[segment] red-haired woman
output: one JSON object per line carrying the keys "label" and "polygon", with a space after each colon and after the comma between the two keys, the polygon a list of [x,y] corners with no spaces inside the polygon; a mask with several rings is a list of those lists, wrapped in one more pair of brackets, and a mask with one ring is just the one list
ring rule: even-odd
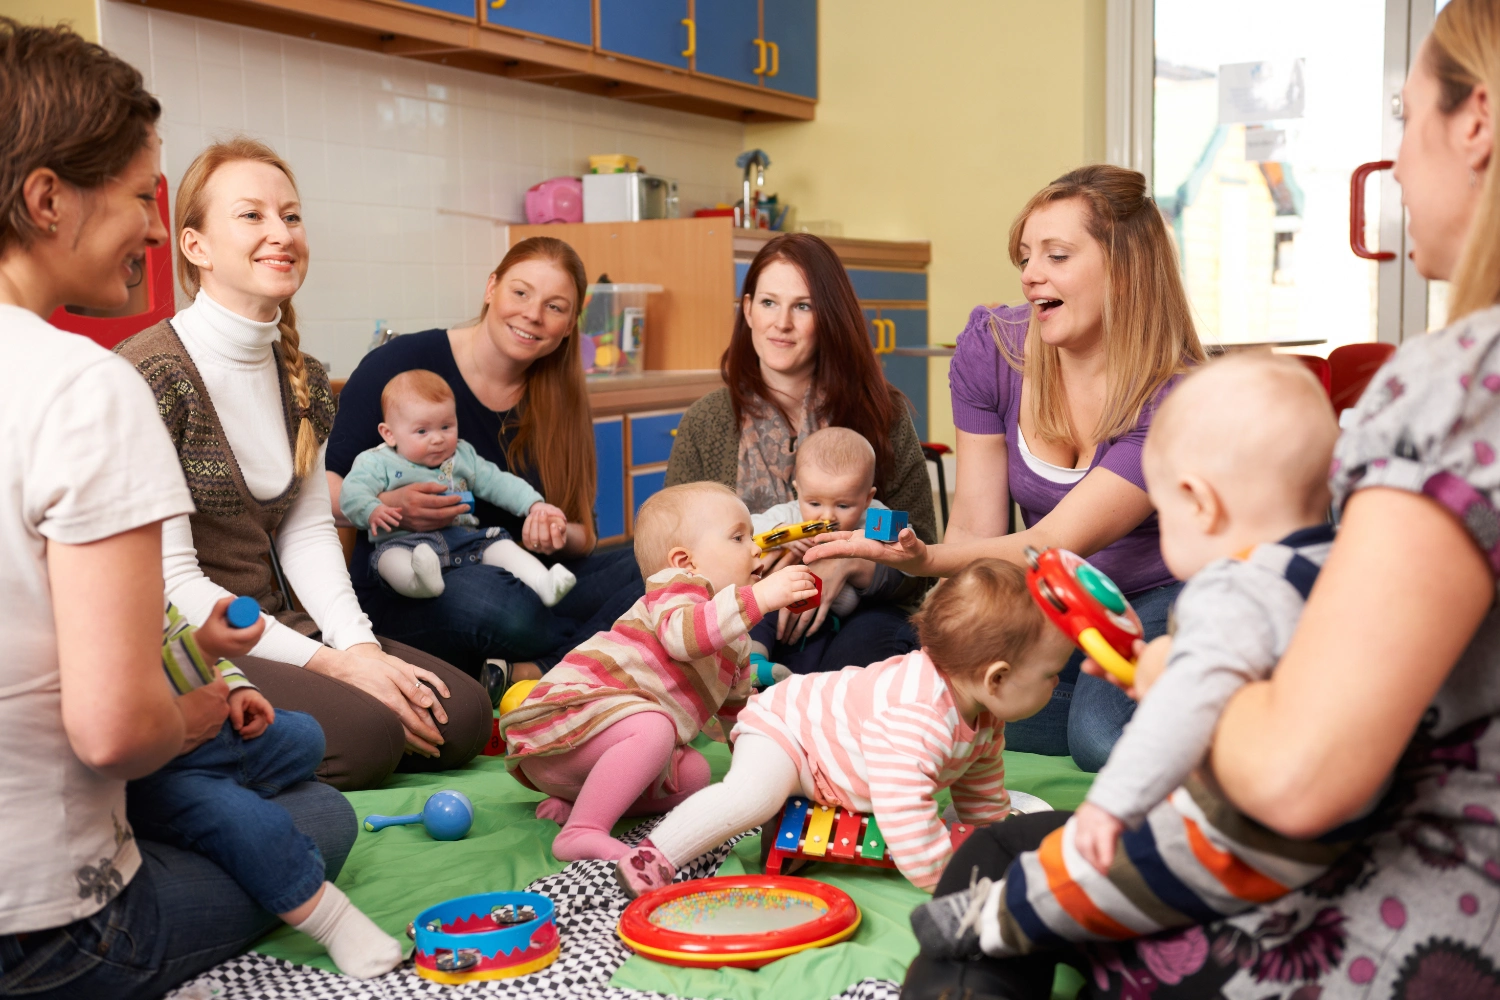
{"label": "red-haired woman", "polygon": [[[909,512],[911,528],[926,542],[936,539],[930,480],[905,397],[886,380],[870,344],[862,311],[845,270],[830,245],[808,234],[785,234],[768,241],[748,268],[732,339],[720,365],[726,387],[708,395],[688,410],[679,427],[666,475],[666,485],[705,480],[719,482],[736,491],[754,513],[795,498],[792,482],[797,442],[822,427],[839,426],[858,431],[876,452],[875,497],[892,509]],[[921,595],[915,581],[888,604],[860,608],[815,647],[809,642],[794,669],[837,669],[845,665],[871,663],[915,649],[916,639],[898,602]],[[784,656],[823,628],[830,602],[799,617],[784,611],[778,629],[782,645],[772,652]],[[818,564],[826,593],[837,593],[847,578],[871,566],[865,560],[849,559]],[[805,654],[816,649],[812,665]]]}
{"label": "red-haired woman", "polygon": [[[507,571],[480,563],[451,569],[443,595],[422,601],[397,595],[371,569],[369,539],[360,537],[351,566],[356,592],[378,631],[478,675],[487,659],[506,661],[494,684],[539,676],[584,637],[606,628],[645,591],[630,548],[591,556],[596,540],[592,512],[596,488],[596,468],[590,412],[576,332],[587,283],[583,263],[568,243],[538,236],[512,246],[489,278],[479,319],[463,326],[404,335],[364,357],[344,387],[325,459],[336,519],[343,479],[359,452],[380,445],[381,395],[386,383],[402,372],[421,368],[440,374],[454,391],[460,434],[481,457],[526,480],[568,516],[566,528],[537,515],[523,519],[480,499],[475,509],[482,525],[505,528],[523,547],[543,557],[563,561],[579,580],[571,592],[552,608]],[[402,527],[417,531],[440,531],[470,509],[438,484],[424,482],[380,494],[383,503],[402,509]]]}

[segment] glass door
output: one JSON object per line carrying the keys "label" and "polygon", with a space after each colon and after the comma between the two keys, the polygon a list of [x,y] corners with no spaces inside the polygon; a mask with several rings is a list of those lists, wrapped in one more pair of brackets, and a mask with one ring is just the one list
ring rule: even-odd
{"label": "glass door", "polygon": [[1184,279],[1204,343],[1230,346],[1258,344],[1323,354],[1340,345],[1380,339],[1393,342],[1427,327],[1428,289],[1413,277],[1404,252],[1405,235],[1398,189],[1386,171],[1400,141],[1399,104],[1393,104],[1415,45],[1430,27],[1435,0],[1272,0],[1252,5],[1221,0],[1154,0],[1152,189],[1177,238]]}

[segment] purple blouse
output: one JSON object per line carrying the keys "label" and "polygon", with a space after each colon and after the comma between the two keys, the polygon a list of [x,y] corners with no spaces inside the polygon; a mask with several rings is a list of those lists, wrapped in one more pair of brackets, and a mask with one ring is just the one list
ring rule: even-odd
{"label": "purple blouse", "polygon": [[[968,433],[1007,436],[1008,486],[1028,528],[1052,511],[1074,485],[1050,481],[1037,474],[1026,463],[1020,452],[1018,427],[1023,375],[1008,365],[991,336],[992,320],[1005,343],[1016,356],[1021,356],[1031,313],[1031,306],[975,307],[957,343],[949,374],[954,426]],[[1154,513],[1131,532],[1088,558],[1129,596],[1175,581],[1161,558],[1157,520]],[[1098,443],[1089,469],[1104,468],[1145,490],[1141,454],[1151,417],[1175,379],[1143,411],[1136,426],[1118,438]]]}

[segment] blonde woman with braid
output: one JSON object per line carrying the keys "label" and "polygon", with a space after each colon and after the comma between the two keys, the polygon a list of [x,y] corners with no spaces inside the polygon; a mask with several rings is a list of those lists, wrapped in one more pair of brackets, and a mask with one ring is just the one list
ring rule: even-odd
{"label": "blonde woman with braid", "polygon": [[[201,624],[221,596],[247,594],[259,601],[268,627],[242,667],[276,706],[308,712],[320,721],[328,741],[320,776],[341,789],[373,787],[395,770],[448,769],[471,760],[489,737],[489,700],[475,681],[435,657],[376,637],[355,596],[331,514],[322,450],[333,421],[334,403],[323,366],[301,352],[292,298],[306,276],[309,254],[293,172],[271,149],[243,137],[209,146],[190,166],[177,190],[175,222],[179,284],[194,302],[175,317],[132,338],[118,349],[151,384],[188,481],[197,512],[168,520],[163,527],[163,566],[168,596],[194,624]],[[283,572],[301,607],[288,607],[269,563],[273,541]]]}

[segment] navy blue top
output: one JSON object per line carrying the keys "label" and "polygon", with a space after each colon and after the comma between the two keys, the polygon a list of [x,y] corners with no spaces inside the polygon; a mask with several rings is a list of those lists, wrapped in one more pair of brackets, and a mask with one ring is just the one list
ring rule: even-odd
{"label": "navy blue top", "polygon": [[[517,409],[499,412],[489,409],[475,396],[460,373],[446,330],[437,329],[400,336],[366,355],[349,378],[340,395],[336,419],[327,443],[326,464],[328,471],[346,477],[358,453],[383,444],[377,428],[382,419],[380,396],[388,381],[404,371],[426,369],[444,377],[454,392],[460,438],[469,442],[479,456],[510,472],[501,438],[508,443],[518,427]],[[359,532],[350,570],[357,594],[376,587],[379,580],[370,567],[371,546],[366,532]],[[501,527],[518,539],[524,519],[480,499],[474,512],[483,526]],[[534,468],[516,473],[542,493],[541,479]]]}

